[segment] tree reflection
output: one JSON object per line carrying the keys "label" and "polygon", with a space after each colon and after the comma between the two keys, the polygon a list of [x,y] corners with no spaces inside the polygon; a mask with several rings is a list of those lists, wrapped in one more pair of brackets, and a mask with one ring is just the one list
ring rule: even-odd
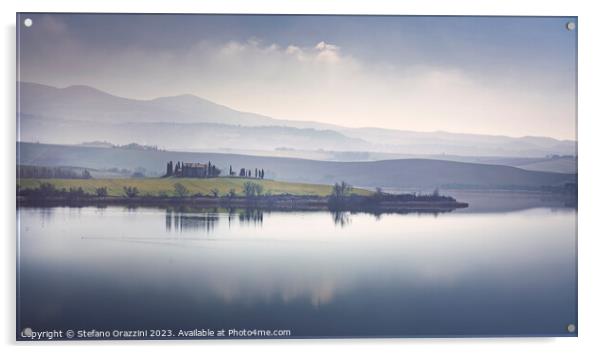
{"label": "tree reflection", "polygon": [[194,231],[203,230],[209,233],[213,231],[219,221],[219,214],[211,213],[189,214],[167,210],[165,214],[165,227],[167,231]]}
{"label": "tree reflection", "polygon": [[242,225],[263,225],[263,210],[259,209],[254,209],[248,208],[239,212],[239,223]]}
{"label": "tree reflection", "polygon": [[220,218],[227,219],[229,227],[237,220],[239,225],[243,226],[250,225],[257,225],[261,226],[263,224],[264,212],[262,209],[252,208],[240,209],[236,208],[222,209],[216,208],[192,209],[188,208],[184,209],[180,208],[167,208],[165,211],[165,229],[168,231],[189,231],[204,230],[212,233],[219,223]]}
{"label": "tree reflection", "polygon": [[352,221],[352,214],[365,214],[374,216],[376,221],[380,221],[383,216],[388,214],[393,215],[407,215],[411,214],[433,216],[431,217],[437,218],[441,214],[445,213],[449,213],[453,211],[452,209],[448,210],[439,210],[417,209],[408,209],[403,211],[389,212],[385,212],[377,210],[369,212],[355,212],[349,211],[331,210],[330,213],[333,221],[336,226],[340,226],[342,228],[350,225]]}
{"label": "tree reflection", "polygon": [[336,226],[340,226],[342,228],[351,224],[351,213],[346,211],[331,211],[331,215],[334,222]]}
{"label": "tree reflection", "polygon": [[[211,233],[218,225],[220,218],[224,218],[230,228],[237,220],[239,226],[263,226],[265,209],[259,208],[187,208],[167,208],[165,211],[165,229],[168,231],[204,230]],[[424,209],[418,210],[408,209],[408,210],[392,212],[384,212],[377,210],[369,212],[359,212],[336,210],[330,210],[330,214],[335,225],[342,228],[349,226],[352,222],[352,218],[353,214],[366,214],[374,216],[377,221],[387,214],[409,214],[430,215],[436,218],[439,214],[449,212],[446,210],[432,210]],[[129,213],[135,210],[128,209]]]}

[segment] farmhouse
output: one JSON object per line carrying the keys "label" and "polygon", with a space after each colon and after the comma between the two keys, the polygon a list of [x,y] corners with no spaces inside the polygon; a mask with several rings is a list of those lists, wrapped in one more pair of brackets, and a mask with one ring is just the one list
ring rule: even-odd
{"label": "farmhouse", "polygon": [[176,174],[182,177],[208,177],[208,165],[200,163],[181,163],[180,170],[176,170]]}
{"label": "farmhouse", "polygon": [[169,161],[167,164],[166,176],[184,177],[199,178],[205,178],[214,177],[219,175],[221,171],[214,165],[210,162],[206,164],[201,163],[187,162],[178,162],[174,165],[173,161]]}

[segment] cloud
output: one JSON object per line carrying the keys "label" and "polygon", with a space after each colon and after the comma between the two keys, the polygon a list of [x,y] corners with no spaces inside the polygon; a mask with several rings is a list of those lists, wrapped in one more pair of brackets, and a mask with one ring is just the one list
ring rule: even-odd
{"label": "cloud", "polygon": [[314,48],[319,52],[316,56],[316,60],[322,61],[330,63],[338,63],[341,59],[339,55],[339,47],[335,45],[325,43],[324,41],[320,41]]}
{"label": "cloud", "polygon": [[[200,42],[194,47],[193,52],[195,56],[200,57],[205,56],[209,53],[214,52],[218,54],[221,58],[229,58],[238,57],[243,60],[249,60],[253,58],[285,60],[289,58],[302,62],[319,62],[329,64],[335,64],[340,62],[345,59],[352,60],[351,56],[343,57],[338,46],[321,41],[312,47],[302,47],[292,44],[286,47],[282,47],[274,43],[266,44],[255,38],[251,38],[245,42],[231,41],[221,45],[205,41]],[[269,56],[272,58],[264,58]]]}
{"label": "cloud", "polygon": [[353,55],[340,45],[322,40],[309,44],[289,43],[283,45],[253,37],[246,40],[217,41],[204,39],[186,48],[143,48],[133,44],[113,49],[92,47],[83,42],[77,42],[64,24],[49,20],[44,23],[50,32],[64,35],[50,45],[42,43],[26,52],[21,73],[24,80],[63,86],[74,84],[88,84],[124,97],[144,98],[191,93],[240,110],[259,113],[279,118],[317,121],[348,126],[373,126],[406,130],[432,131],[437,130],[474,133],[502,134],[515,136],[532,135],[546,135],[564,138],[574,138],[574,92],[570,86],[558,92],[533,82],[523,82],[521,77],[506,77],[499,75],[480,76],[452,66],[409,65],[401,58],[387,62],[378,62]]}

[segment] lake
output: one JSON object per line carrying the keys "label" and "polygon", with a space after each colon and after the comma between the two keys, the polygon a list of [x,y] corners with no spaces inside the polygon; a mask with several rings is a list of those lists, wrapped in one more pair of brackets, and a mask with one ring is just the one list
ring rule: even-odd
{"label": "lake", "polygon": [[467,210],[436,214],[386,214],[380,215],[320,212],[264,212],[256,210],[180,210],[155,208],[101,207],[22,207],[17,209],[20,238],[18,244],[18,329],[56,330],[225,329],[289,329],[292,337],[362,337],[499,336],[575,336],[566,329],[569,324],[577,324],[577,287],[576,210],[559,204],[529,203],[516,207],[486,208],[492,198],[480,199],[464,195],[475,200]]}

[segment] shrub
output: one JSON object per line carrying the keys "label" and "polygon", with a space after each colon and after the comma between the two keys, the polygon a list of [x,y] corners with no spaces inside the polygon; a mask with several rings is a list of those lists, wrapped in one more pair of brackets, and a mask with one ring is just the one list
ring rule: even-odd
{"label": "shrub", "polygon": [[123,188],[125,194],[128,198],[132,198],[137,196],[139,193],[137,187],[125,186]]}
{"label": "shrub", "polygon": [[180,197],[184,197],[188,195],[189,194],[189,190],[182,184],[178,182],[174,186],[174,190],[176,195]]}
{"label": "shrub", "polygon": [[264,189],[263,185],[256,183],[255,184],[255,192],[257,196],[259,196],[263,194]]}
{"label": "shrub", "polygon": [[68,198],[80,198],[85,196],[85,193],[81,187],[76,188],[72,187],[70,187],[68,193]]}
{"label": "shrub", "polygon": [[49,196],[53,195],[57,193],[57,191],[54,185],[50,183],[43,183],[39,186],[38,190],[41,195],[45,196]]}
{"label": "shrub", "polygon": [[350,195],[352,190],[352,186],[344,181],[339,182],[341,183],[335,183],[335,184],[332,189],[331,196],[332,197],[339,199],[337,198],[342,198]]}
{"label": "shrub", "polygon": [[107,197],[108,195],[107,187],[98,187],[100,188],[96,188],[95,192],[98,197]]}
{"label": "shrub", "polygon": [[263,192],[263,187],[261,184],[253,182],[245,182],[243,186],[243,191],[246,197],[251,197],[260,196]]}

